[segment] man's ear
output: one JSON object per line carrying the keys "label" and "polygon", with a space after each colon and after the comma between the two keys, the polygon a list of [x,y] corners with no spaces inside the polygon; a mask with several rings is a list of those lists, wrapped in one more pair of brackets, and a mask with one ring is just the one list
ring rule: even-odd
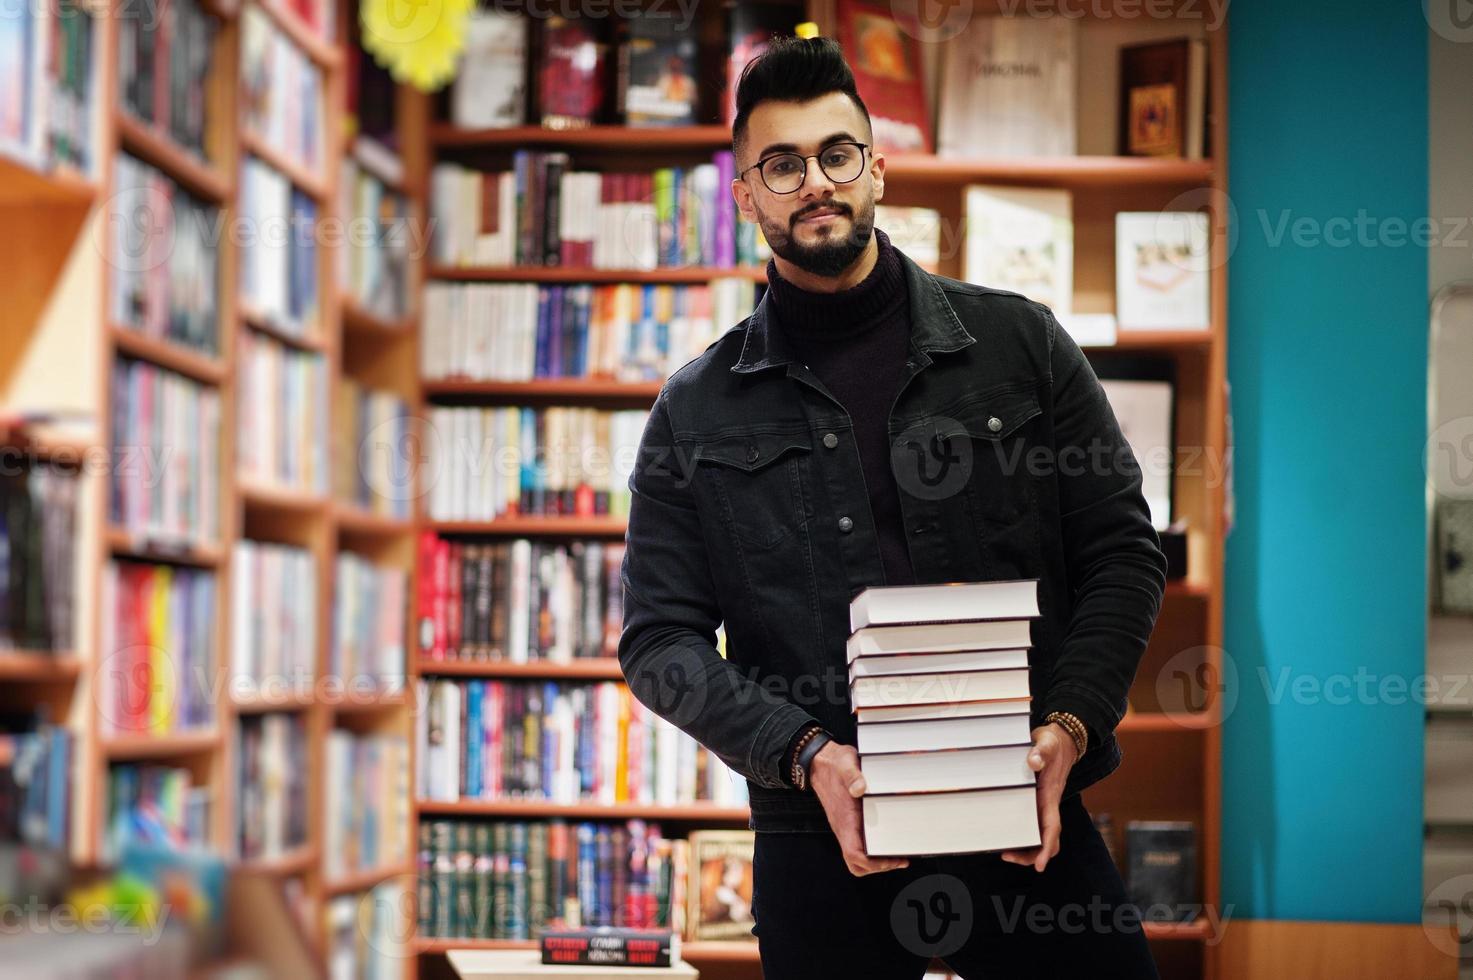
{"label": "man's ear", "polygon": [[731,193],[741,216],[750,222],[757,223],[757,216],[752,204],[751,193],[745,182],[740,179],[733,179],[731,186]]}
{"label": "man's ear", "polygon": [[872,151],[872,163],[870,168],[875,190],[874,197],[876,202],[882,200],[884,192],[884,174],[886,163],[883,154]]}

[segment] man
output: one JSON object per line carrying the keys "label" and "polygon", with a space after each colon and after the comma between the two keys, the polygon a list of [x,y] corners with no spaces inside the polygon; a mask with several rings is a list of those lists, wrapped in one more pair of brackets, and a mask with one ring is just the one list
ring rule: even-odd
{"label": "man", "polygon": [[[732,135],[738,170],[731,189],[743,217],[759,223],[773,251],[767,292],[755,312],[666,381],[653,407],[630,483],[633,494],[623,571],[625,621],[618,651],[635,696],[707,746],[748,780],[756,839],[754,917],[766,978],[919,977],[934,954],[964,977],[1156,976],[1148,944],[1078,791],[1114,771],[1122,757],[1113,733],[1159,609],[1166,565],[1143,498],[1139,471],[1091,367],[1047,309],[1021,296],[928,274],[897,250],[873,223],[886,172],[850,71],[832,40],[791,40],[776,43],[741,76]],[[1039,578],[1041,616],[1033,625],[1031,722],[1042,845],[1025,851],[902,860],[870,858],[864,850],[860,800],[864,792],[845,680],[849,600],[867,585]],[[715,629],[725,623],[727,658],[714,649]]]}

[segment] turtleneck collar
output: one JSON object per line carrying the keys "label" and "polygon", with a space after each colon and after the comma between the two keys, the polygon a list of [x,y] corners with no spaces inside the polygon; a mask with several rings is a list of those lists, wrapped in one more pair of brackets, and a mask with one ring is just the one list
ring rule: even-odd
{"label": "turtleneck collar", "polygon": [[782,278],[773,260],[769,260],[767,271],[771,310],[785,332],[799,341],[851,337],[864,333],[904,309],[909,299],[903,267],[898,253],[883,230],[875,228],[873,232],[877,242],[878,252],[876,263],[865,279],[851,288],[832,293],[813,292],[805,290]]}

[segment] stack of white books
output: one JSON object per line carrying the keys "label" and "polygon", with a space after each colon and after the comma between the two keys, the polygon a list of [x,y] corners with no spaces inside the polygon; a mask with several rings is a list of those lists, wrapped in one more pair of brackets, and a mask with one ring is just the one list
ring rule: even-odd
{"label": "stack of white books", "polygon": [[865,588],[851,603],[851,634],[847,642],[851,703],[857,716],[858,752],[867,787],[862,806],[866,847],[869,856],[901,856],[991,851],[1040,845],[1035,774],[1026,761],[1031,744],[1029,666],[1030,622],[1039,615],[1036,579],[1027,580]]}

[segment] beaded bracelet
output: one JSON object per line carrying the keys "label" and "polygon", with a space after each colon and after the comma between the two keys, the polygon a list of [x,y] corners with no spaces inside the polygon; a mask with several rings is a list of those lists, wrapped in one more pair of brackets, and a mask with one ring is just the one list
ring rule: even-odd
{"label": "beaded bracelet", "polygon": [[1055,711],[1048,714],[1044,719],[1045,723],[1057,723],[1069,733],[1076,747],[1076,759],[1082,758],[1086,750],[1088,739],[1087,730],[1082,721],[1076,716],[1070,713],[1062,711]]}

